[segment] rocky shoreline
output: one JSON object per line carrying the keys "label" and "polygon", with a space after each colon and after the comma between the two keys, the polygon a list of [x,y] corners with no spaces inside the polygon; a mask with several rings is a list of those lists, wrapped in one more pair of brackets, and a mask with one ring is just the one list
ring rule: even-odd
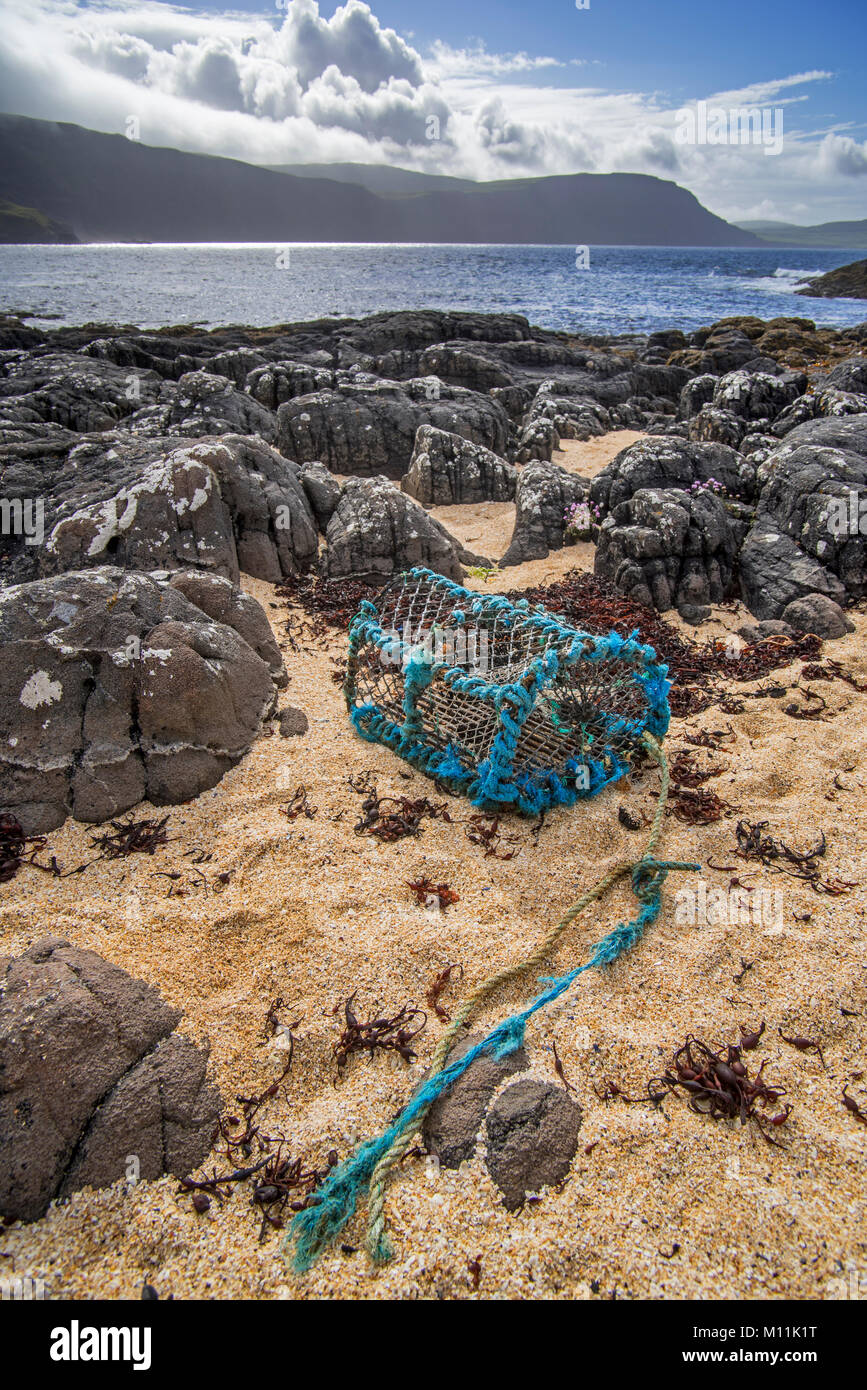
{"label": "rocky shoreline", "polygon": [[[867,554],[861,517],[867,506],[867,328],[823,329],[806,319],[729,319],[696,332],[583,338],[535,329],[521,316],[409,312],[257,329],[34,328],[9,318],[0,325],[0,467],[2,471],[0,804],[31,834],[54,828],[67,815],[103,821],[146,798],[171,805],[211,787],[253,744],[286,676],[262,612],[234,597],[241,574],[273,583],[317,570],[325,579],[384,578],[419,564],[458,580],[473,566],[507,568],[544,557],[580,535],[595,542],[595,572],[629,598],[701,625],[715,604],[741,598],[756,620],[753,637],[806,630],[834,639],[852,627],[845,610],[867,593]],[[442,522],[451,507],[514,502],[514,534],[498,555],[475,555]],[[642,435],[590,479],[553,460],[563,441],[594,440],[618,429]]]}

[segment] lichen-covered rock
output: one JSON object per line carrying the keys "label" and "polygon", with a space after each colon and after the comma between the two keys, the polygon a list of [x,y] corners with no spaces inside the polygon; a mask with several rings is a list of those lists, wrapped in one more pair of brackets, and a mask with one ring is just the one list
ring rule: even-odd
{"label": "lichen-covered rock", "polygon": [[867,355],[856,355],[847,358],[835,365],[829,372],[825,380],[825,385],[847,393],[867,395]]}
{"label": "lichen-covered rock", "polygon": [[[867,524],[862,528],[861,515],[867,512],[867,414],[846,417],[818,419],[795,427],[758,467],[757,480],[758,489],[757,524],[762,523],[762,537],[779,529],[807,558],[819,566],[826,576],[824,582],[807,583],[812,567],[803,573],[797,590],[793,591],[783,576],[783,588],[772,590],[777,609],[759,616],[779,617],[785,603],[812,591],[823,593],[840,603],[837,581],[852,598],[867,594]],[[763,538],[753,554],[762,554],[769,543]],[[754,594],[757,581],[749,580],[748,596]],[[746,574],[752,574],[750,558]]]}
{"label": "lichen-covered rock", "polygon": [[502,1092],[488,1113],[486,1124],[486,1166],[503,1195],[504,1205],[510,1210],[519,1209],[528,1194],[563,1181],[568,1175],[577,1148],[583,1110],[563,1088],[535,1079],[526,1079],[514,1083]]}
{"label": "lichen-covered rock", "polygon": [[9,498],[41,498],[44,508],[44,545],[30,545],[23,536],[0,536],[0,547],[8,557],[7,577],[19,580],[107,563],[140,570],[200,567],[237,581],[240,571],[274,582],[284,576],[307,569],[316,559],[318,544],[316,524],[300,481],[299,469],[259,439],[231,435],[196,440],[146,439],[114,431],[89,437],[46,456],[16,443],[5,447],[4,491]]}
{"label": "lichen-covered rock", "polygon": [[153,1180],[166,1173],[183,1178],[209,1153],[222,1103],[218,1090],[206,1079],[208,1053],[174,1031],[182,1015],[163,1001],[154,988],[91,952],[47,936],[16,958],[0,958],[0,1214],[11,1220],[34,1220],[44,1213],[52,1199],[66,1196],[84,1186],[103,1187],[128,1177],[130,1158],[136,1159],[136,1179]]}
{"label": "lichen-covered rock", "polygon": [[683,386],[679,399],[678,418],[689,421],[706,405],[711,403],[719,380],[714,374],[704,373],[694,377]]}
{"label": "lichen-covered rock", "polygon": [[408,472],[401,481],[401,489],[425,507],[476,503],[489,500],[505,502],[514,498],[517,474],[515,468],[484,447],[471,443],[460,436],[422,425],[417,432],[414,449]]}
{"label": "lichen-covered rock", "polygon": [[280,361],[251,369],[246,379],[245,388],[249,395],[268,410],[276,412],[280,405],[301,396],[333,388],[336,373],[330,368],[312,366],[306,363]]}
{"label": "lichen-covered rock", "polygon": [[77,432],[99,431],[112,428],[121,420],[158,399],[161,381],[154,371],[125,368],[78,353],[57,352],[35,357],[26,355],[6,366],[6,371],[0,379],[0,417],[10,420],[39,420],[56,423]]}
{"label": "lichen-covered rock", "polygon": [[599,579],[608,580],[635,602],[646,603],[664,612],[674,606],[688,610],[721,601],[727,596],[732,578],[736,547],[732,527],[721,499],[705,489],[694,493],[679,490],[641,489],[628,500],[617,505],[605,520],[599,532],[594,570]]}
{"label": "lichen-covered rock", "polygon": [[687,490],[695,483],[715,482],[724,487],[729,495],[746,502],[752,501],[755,484],[755,466],[728,446],[718,443],[684,441],[670,435],[640,440],[619,453],[593,480],[590,489],[590,502],[606,513],[643,488],[677,488]]}
{"label": "lichen-covered rock", "polygon": [[[279,656],[265,640],[262,622],[253,615],[250,601],[198,587],[198,597],[214,611],[220,604],[224,621],[215,621],[164,578],[107,568],[18,585],[0,592],[0,809],[13,813],[28,835],[54,829],[71,813],[78,819],[96,823],[118,815],[145,798],[158,805],[186,801],[215,784],[248,750],[277,701],[273,669]],[[231,623],[246,631],[265,654],[260,656]]]}
{"label": "lichen-covered rock", "polygon": [[720,379],[714,391],[713,405],[747,421],[772,420],[804,392],[807,385],[807,376],[802,372],[789,371],[778,374],[740,370],[729,373]]}
{"label": "lichen-covered rock", "polygon": [[500,563],[504,567],[547,556],[550,550],[562,548],[565,540],[566,512],[572,504],[586,500],[588,487],[587,481],[555,464],[538,461],[526,465],[519,474],[516,493],[516,516],[514,532],[508,549]]}
{"label": "lichen-covered rock", "polygon": [[321,391],[286,402],[278,410],[278,441],[284,455],[301,463],[319,459],[336,473],[365,476],[380,474],[393,479],[402,478],[410,463],[418,427],[426,423],[503,454],[509,438],[509,421],[502,407],[489,397],[440,383],[436,377],[399,382],[357,379],[331,391]]}
{"label": "lichen-covered rock", "polygon": [[233,382],[226,377],[202,370],[184,374],[175,385],[164,384],[161,390],[161,403],[139,413],[130,420],[130,427],[139,433],[153,436],[176,435],[183,437],[218,436],[226,434],[254,435],[272,444],[276,436],[276,419],[273,413],[248,394],[238,390]]}
{"label": "lichen-covered rock", "polygon": [[717,442],[736,449],[741,445],[746,428],[745,421],[728,410],[719,407],[713,404],[706,404],[689,420],[688,437],[694,441]]}
{"label": "lichen-covered rock", "polygon": [[350,478],[342,489],[339,503],[328,524],[326,535],[327,548],[323,561],[323,574],[329,579],[357,576],[387,577],[396,572],[416,566],[424,566],[457,581],[463,576],[459,545],[443,526],[385,477],[369,479]]}

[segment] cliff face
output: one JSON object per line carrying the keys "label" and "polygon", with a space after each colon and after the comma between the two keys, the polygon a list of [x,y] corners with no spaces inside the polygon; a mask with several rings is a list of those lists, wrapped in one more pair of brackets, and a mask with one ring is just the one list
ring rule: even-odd
{"label": "cliff face", "polygon": [[759,239],[711,214],[687,191],[670,182],[637,174],[577,175],[441,187],[412,196],[395,197],[349,182],[277,172],[236,161],[147,146],[118,135],[106,135],[73,125],[0,115],[0,199],[42,210],[46,217],[68,225],[81,240],[242,241],[347,241],[745,246],[761,245]]}

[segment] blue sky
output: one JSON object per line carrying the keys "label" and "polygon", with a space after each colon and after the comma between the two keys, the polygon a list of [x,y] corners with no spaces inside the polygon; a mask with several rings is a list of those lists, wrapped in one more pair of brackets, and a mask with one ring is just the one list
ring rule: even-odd
{"label": "blue sky", "polygon": [[[744,0],[714,6],[691,0],[593,0],[582,10],[571,0],[421,0],[286,1],[282,8],[244,0],[183,6],[152,0],[0,0],[0,90],[4,109],[121,132],[134,116],[144,141],[270,163],[349,161],[390,164],[483,179],[572,172],[625,170],[674,179],[723,216],[808,222],[867,217],[867,116],[863,70],[867,45],[867,0],[788,0],[779,6]],[[704,101],[723,113],[747,107],[762,111],[780,135],[773,148],[727,136],[712,146],[682,138],[682,108]]]}

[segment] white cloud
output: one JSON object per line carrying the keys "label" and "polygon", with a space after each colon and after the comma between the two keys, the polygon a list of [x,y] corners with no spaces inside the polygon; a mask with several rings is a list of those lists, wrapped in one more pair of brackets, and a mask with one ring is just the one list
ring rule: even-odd
{"label": "white cloud", "polygon": [[765,217],[797,218],[806,198],[816,218],[861,215],[856,202],[860,175],[867,172],[867,146],[835,129],[811,133],[794,125],[808,89],[833,77],[823,69],[778,77],[727,92],[698,95],[725,107],[782,106],[787,120],[781,157],[769,160],[755,147],[690,147],[674,143],[678,105],[659,94],[573,86],[579,60],[520,53],[492,54],[481,44],[458,49],[439,41],[424,55],[359,0],[347,0],[326,20],[315,0],[293,0],[271,17],[196,12],[153,0],[114,0],[86,7],[71,0],[0,0],[0,83],[5,109],[121,133],[129,115],[138,115],[142,141],[272,164],[339,161],[382,163],[484,179],[590,170],[643,172],[675,179],[721,215],[744,218],[760,206]]}
{"label": "white cloud", "polygon": [[867,175],[867,140],[860,145],[852,138],[830,133],[824,137],[819,149],[817,163],[819,173],[825,175],[841,175],[845,177],[857,177]]}

